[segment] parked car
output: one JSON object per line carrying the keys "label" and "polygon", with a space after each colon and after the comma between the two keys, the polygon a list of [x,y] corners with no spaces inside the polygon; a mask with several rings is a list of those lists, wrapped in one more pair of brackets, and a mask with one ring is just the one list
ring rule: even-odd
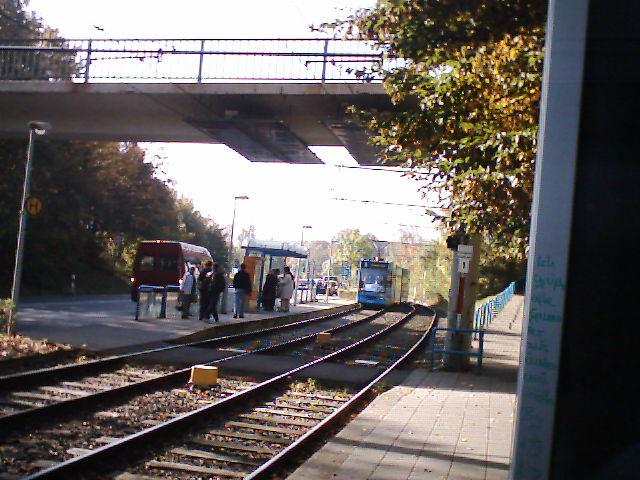
{"label": "parked car", "polygon": [[328,279],[337,277],[324,277],[323,279],[318,281],[316,288],[316,294],[327,294],[327,289],[330,296],[334,296],[338,295],[338,280]]}

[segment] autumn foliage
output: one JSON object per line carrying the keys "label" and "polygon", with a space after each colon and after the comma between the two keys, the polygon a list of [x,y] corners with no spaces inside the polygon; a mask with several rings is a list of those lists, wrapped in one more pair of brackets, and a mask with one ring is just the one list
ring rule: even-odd
{"label": "autumn foliage", "polygon": [[546,2],[515,0],[461,1],[449,0],[431,1],[405,0],[401,1],[380,1],[376,8],[360,10],[351,18],[322,26],[339,35],[373,40],[385,49],[387,55],[403,59],[399,67],[384,72],[384,84],[396,107],[392,111],[356,110],[352,112],[371,130],[373,143],[382,149],[382,161],[400,162],[412,168],[412,176],[419,180],[424,191],[437,193],[442,214],[439,219],[446,229],[455,230],[462,225],[469,231],[482,234],[495,255],[521,262],[526,255],[529,231],[542,67]]}

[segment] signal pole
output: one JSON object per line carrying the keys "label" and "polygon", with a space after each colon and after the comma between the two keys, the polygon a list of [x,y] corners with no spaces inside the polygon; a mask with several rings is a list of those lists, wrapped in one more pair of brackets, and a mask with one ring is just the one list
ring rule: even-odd
{"label": "signal pole", "polygon": [[[465,329],[472,329],[478,288],[480,249],[480,237],[476,235],[469,236],[459,231],[457,240],[448,241],[448,247],[453,249],[453,259],[451,267],[451,281],[449,295],[449,303],[447,321],[448,328]],[[445,349],[454,351],[469,352],[471,348],[472,334],[447,331],[445,338]],[[453,371],[463,371],[469,368],[470,363],[468,355],[452,355],[444,354],[443,361],[445,369]]]}

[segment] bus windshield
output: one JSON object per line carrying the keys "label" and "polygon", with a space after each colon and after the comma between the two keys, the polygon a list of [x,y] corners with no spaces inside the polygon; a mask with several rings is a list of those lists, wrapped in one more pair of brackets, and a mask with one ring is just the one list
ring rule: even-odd
{"label": "bus windshield", "polygon": [[360,285],[361,290],[368,292],[381,293],[385,291],[386,270],[378,268],[361,268]]}

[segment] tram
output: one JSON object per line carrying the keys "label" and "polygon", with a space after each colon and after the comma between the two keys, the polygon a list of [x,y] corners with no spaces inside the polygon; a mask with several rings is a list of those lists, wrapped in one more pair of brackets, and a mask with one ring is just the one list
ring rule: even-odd
{"label": "tram", "polygon": [[392,262],[388,262],[380,259],[361,259],[358,271],[358,285],[357,302],[367,306],[388,306],[407,301],[409,288],[409,270],[396,265]]}

